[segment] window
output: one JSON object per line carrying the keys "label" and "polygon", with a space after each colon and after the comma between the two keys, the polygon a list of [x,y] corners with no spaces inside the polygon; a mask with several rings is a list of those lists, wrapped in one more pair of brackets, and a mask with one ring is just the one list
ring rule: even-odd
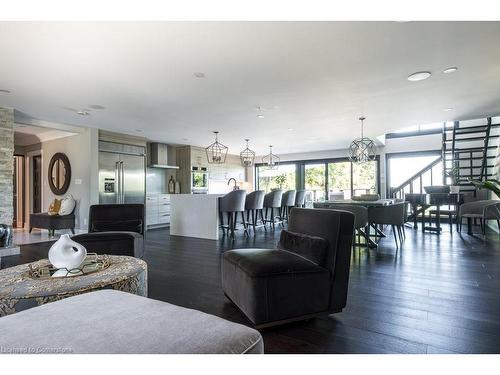
{"label": "window", "polygon": [[312,202],[325,201],[325,164],[323,163],[321,164],[306,164],[304,171],[304,184],[306,192],[306,202]]}
{"label": "window", "polygon": [[362,164],[353,163],[352,166],[353,171],[352,176],[352,190],[354,195],[368,194],[372,194],[377,192],[377,161],[370,161],[372,162],[360,163]]}
{"label": "window", "polygon": [[342,162],[336,162],[328,163],[328,200],[347,199],[351,199],[351,162],[347,161]]}
{"label": "window", "polygon": [[256,166],[257,176],[257,189],[266,191],[266,193],[272,191],[273,189],[294,190],[296,189],[296,164],[280,164],[277,169],[271,170],[266,166]]}

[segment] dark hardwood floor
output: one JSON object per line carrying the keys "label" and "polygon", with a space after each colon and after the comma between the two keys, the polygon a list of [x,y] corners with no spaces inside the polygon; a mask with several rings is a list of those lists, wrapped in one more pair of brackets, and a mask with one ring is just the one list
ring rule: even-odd
{"label": "dark hardwood floor", "polygon": [[[397,252],[390,232],[377,249],[355,248],[352,253],[349,291],[347,305],[343,312],[322,318],[262,330],[266,352],[271,353],[500,353],[500,236],[491,230],[486,237],[445,232],[440,236],[406,228],[407,238],[402,248]],[[219,241],[213,241],[170,236],[167,229],[158,229],[147,233],[145,260],[149,267],[149,297],[214,314],[232,321],[248,324],[244,316],[223,294],[220,281],[220,255],[228,249],[242,247],[273,248],[279,237],[279,230],[266,232],[262,229],[248,238],[238,234],[234,242],[226,238]],[[2,268],[46,257],[50,243],[22,246],[21,255],[3,258]]]}

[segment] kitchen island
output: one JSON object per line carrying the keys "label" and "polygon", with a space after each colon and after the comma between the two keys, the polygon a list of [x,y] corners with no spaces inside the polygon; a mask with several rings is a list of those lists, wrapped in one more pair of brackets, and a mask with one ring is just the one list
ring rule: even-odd
{"label": "kitchen island", "polygon": [[171,213],[170,234],[173,235],[200,238],[215,240],[219,239],[219,226],[218,203],[218,198],[223,194],[171,194]]}

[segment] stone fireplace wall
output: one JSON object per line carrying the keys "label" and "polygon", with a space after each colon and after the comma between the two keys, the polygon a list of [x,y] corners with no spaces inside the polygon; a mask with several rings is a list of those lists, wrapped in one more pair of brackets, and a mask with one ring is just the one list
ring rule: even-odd
{"label": "stone fireplace wall", "polygon": [[1,108],[0,106],[0,224],[5,224],[12,225],[13,217],[13,164],[14,142],[14,133],[13,131],[14,115],[13,109]]}

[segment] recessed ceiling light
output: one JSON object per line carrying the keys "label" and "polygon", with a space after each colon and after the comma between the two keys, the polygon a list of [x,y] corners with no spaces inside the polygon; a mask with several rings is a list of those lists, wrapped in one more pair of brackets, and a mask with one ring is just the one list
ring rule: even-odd
{"label": "recessed ceiling light", "polygon": [[286,129],[289,131],[293,131],[295,129],[291,128]]}
{"label": "recessed ceiling light", "polygon": [[194,75],[196,78],[205,78],[205,74],[201,72],[195,72]]}
{"label": "recessed ceiling light", "polygon": [[431,72],[427,71],[423,71],[419,72],[416,72],[410,75],[409,75],[407,79],[410,81],[419,81],[424,80],[430,77],[431,76]]}
{"label": "recessed ceiling light", "polygon": [[90,115],[90,112],[86,110],[77,110],[76,114],[77,113],[79,115],[86,116]]}
{"label": "recessed ceiling light", "polygon": [[93,105],[89,105],[89,108],[97,110],[101,110],[105,109],[105,107],[101,105],[95,104],[91,104]]}
{"label": "recessed ceiling light", "polygon": [[258,114],[257,117],[261,119],[264,118],[264,115],[260,114]]}
{"label": "recessed ceiling light", "polygon": [[451,111],[454,109],[452,108],[447,108],[443,109],[443,111]]}
{"label": "recessed ceiling light", "polygon": [[450,67],[448,68],[444,70],[443,69],[443,73],[448,74],[448,73],[452,73],[458,70],[458,68],[456,67]]}
{"label": "recessed ceiling light", "polygon": [[189,139],[187,138],[182,138],[183,141],[189,141]]}
{"label": "recessed ceiling light", "polygon": [[8,94],[12,92],[11,91],[6,89],[0,89],[0,93],[4,93]]}

